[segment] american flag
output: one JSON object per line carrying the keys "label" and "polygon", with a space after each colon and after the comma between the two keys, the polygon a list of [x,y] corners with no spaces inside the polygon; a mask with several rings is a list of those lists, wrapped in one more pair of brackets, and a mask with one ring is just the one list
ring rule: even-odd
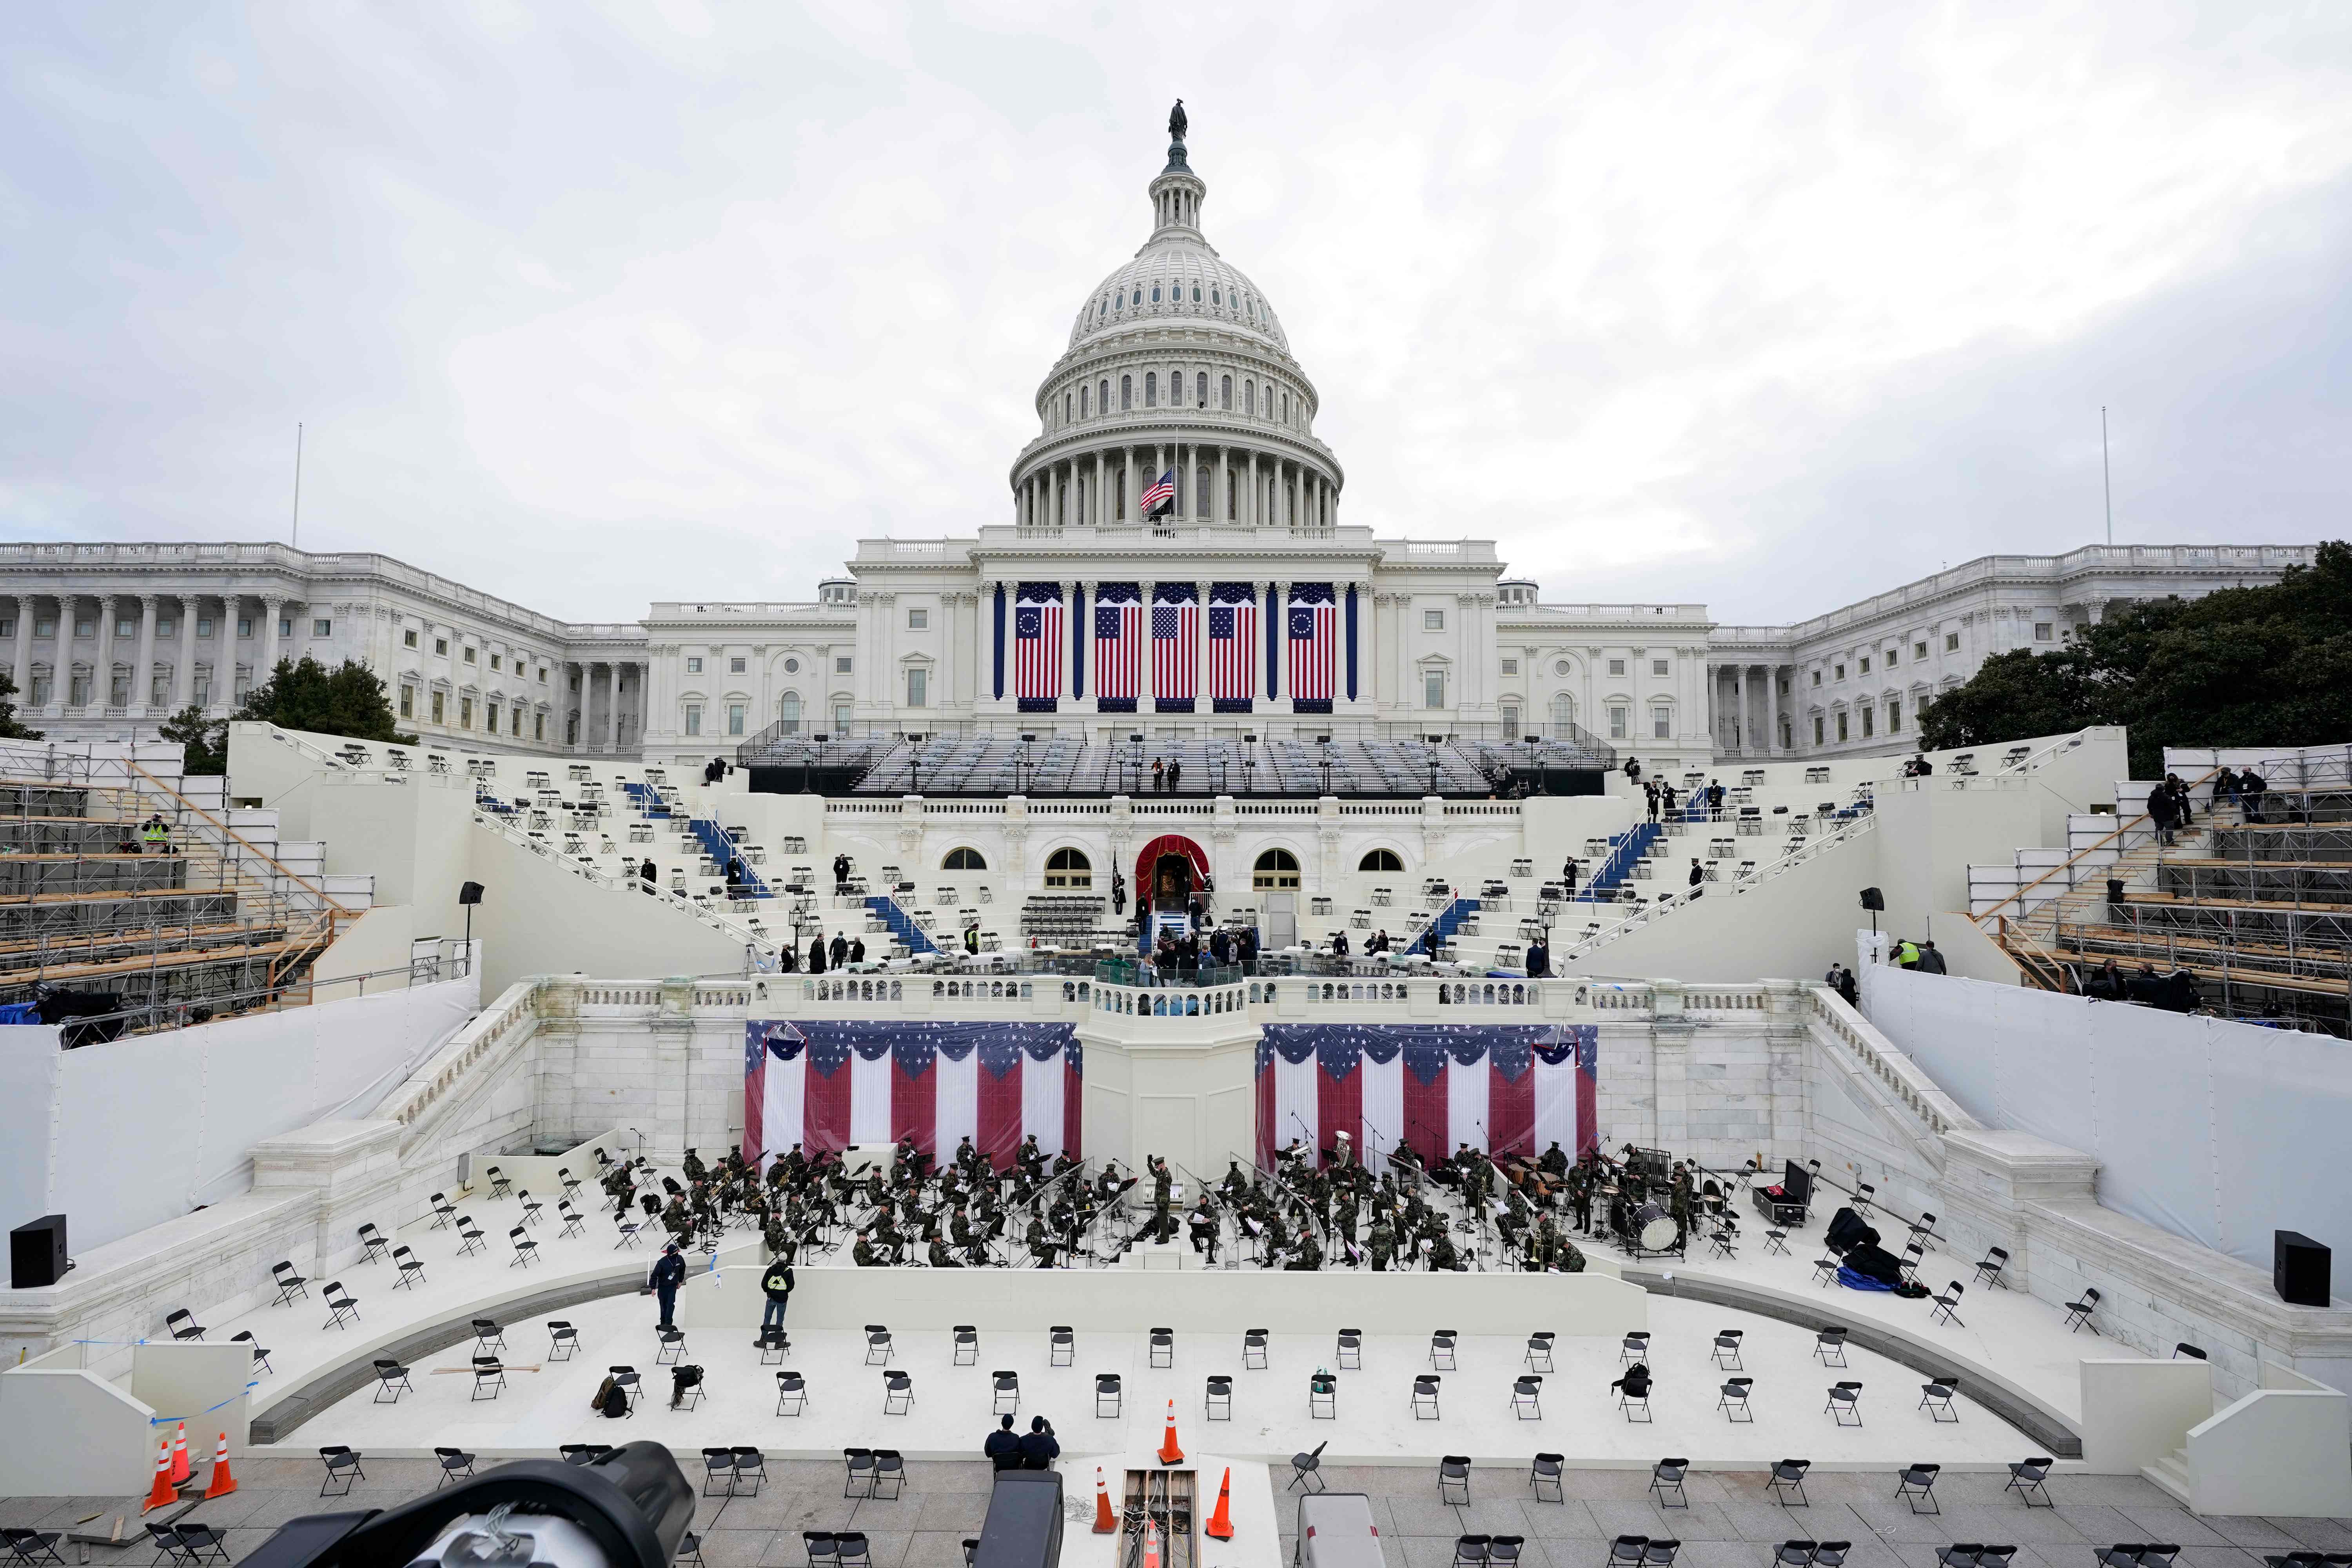
{"label": "american flag", "polygon": [[1258,1147],[1262,1163],[1271,1165],[1275,1151],[1297,1137],[1321,1152],[1344,1130],[1366,1161],[1373,1162],[1402,1142],[1412,1144],[1426,1163],[1442,1158],[1463,1142],[1491,1153],[1541,1154],[1555,1141],[1570,1158],[1601,1142],[1597,1106],[1597,1026],[1269,1025],[1265,1026],[1256,1058]]}
{"label": "american flag", "polygon": [[[1022,704],[1054,701],[1059,697],[1064,609],[1057,596],[1049,601],[1023,600],[1015,605],[1015,695]],[[1024,595],[1036,591],[1024,584]]]}
{"label": "american flag", "polygon": [[1193,588],[1188,584],[1161,586],[1152,610],[1153,680],[1155,698],[1160,703],[1182,702],[1188,710],[1197,693],[1199,610]]}
{"label": "american flag", "polygon": [[1131,584],[1104,584],[1093,614],[1094,677],[1098,705],[1118,703],[1129,705],[1118,710],[1106,707],[1102,710],[1130,710],[1139,692],[1143,605]]}
{"label": "american flag", "polygon": [[1226,584],[1213,588],[1209,614],[1210,692],[1216,711],[1248,712],[1254,697],[1258,613],[1248,584],[1237,584],[1237,592],[1229,593]]}
{"label": "american flag", "polygon": [[1172,468],[1140,493],[1139,502],[1142,516],[1149,518],[1164,505],[1172,505],[1175,490]]}
{"label": "american flag", "polygon": [[1335,655],[1337,645],[1336,610],[1328,584],[1304,584],[1294,587],[1286,614],[1289,691],[1295,704],[1316,703],[1318,707],[1299,709],[1303,711],[1328,711],[1335,689]]}

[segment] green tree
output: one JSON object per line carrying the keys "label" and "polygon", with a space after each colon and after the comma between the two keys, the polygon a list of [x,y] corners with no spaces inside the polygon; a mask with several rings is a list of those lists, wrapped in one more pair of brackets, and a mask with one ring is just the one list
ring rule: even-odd
{"label": "green tree", "polygon": [[10,675],[5,671],[0,671],[0,738],[35,740],[43,739],[43,732],[26,728],[17,718],[16,699],[18,689]]}
{"label": "green tree", "polygon": [[192,704],[178,711],[159,727],[162,739],[181,742],[184,749],[184,772],[190,775],[218,775],[226,773],[226,721],[206,719],[201,707]]}
{"label": "green tree", "polygon": [[268,682],[253,689],[236,715],[238,720],[270,722],[283,728],[387,742],[415,744],[415,738],[396,731],[396,718],[384,682],[363,664],[349,659],[331,670],[307,655],[298,663],[281,658]]}
{"label": "green tree", "polygon": [[1970,681],[1928,704],[1920,716],[1920,741],[1927,749],[1988,745],[2105,723],[2129,726],[2132,776],[2146,779],[2161,774],[2163,748],[2285,746],[2352,738],[2352,544],[2331,541],[2319,545],[2313,566],[2291,568],[2276,584],[2223,590],[2195,599],[2171,598],[2116,605],[2072,647],[2042,656],[2021,649],[1990,658]]}

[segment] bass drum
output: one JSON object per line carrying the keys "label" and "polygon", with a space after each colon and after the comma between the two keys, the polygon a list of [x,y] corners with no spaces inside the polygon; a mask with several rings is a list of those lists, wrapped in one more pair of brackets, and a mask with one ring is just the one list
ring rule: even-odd
{"label": "bass drum", "polygon": [[1640,1247],[1647,1251],[1663,1251],[1673,1247],[1677,1232],[1675,1223],[1661,1205],[1647,1202],[1635,1213],[1633,1232]]}

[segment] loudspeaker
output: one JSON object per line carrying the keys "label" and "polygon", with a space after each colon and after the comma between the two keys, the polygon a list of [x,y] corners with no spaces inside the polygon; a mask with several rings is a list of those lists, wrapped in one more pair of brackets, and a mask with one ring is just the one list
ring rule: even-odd
{"label": "loudspeaker", "polygon": [[67,1217],[62,1214],[51,1214],[14,1228],[10,1233],[12,1289],[31,1289],[55,1285],[63,1279],[69,1266],[67,1252]]}
{"label": "loudspeaker", "polygon": [[1860,893],[1860,907],[1864,910],[1884,911],[1885,906],[1881,889],[1875,887],[1863,889]]}
{"label": "loudspeaker", "polygon": [[482,903],[483,885],[474,881],[467,881],[462,884],[458,894],[457,902],[460,906],[474,906]]}
{"label": "loudspeaker", "polygon": [[2324,1308],[2331,1306],[2331,1248],[2294,1231],[2274,1231],[2273,1288],[2282,1300],[2290,1304]]}

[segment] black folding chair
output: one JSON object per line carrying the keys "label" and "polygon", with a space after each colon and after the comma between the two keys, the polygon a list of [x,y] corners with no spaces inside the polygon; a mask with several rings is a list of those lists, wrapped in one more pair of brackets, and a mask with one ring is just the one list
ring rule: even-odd
{"label": "black folding chair", "polygon": [[278,1293],[273,1305],[290,1305],[297,1299],[308,1299],[307,1279],[294,1270],[290,1260],[281,1260],[272,1266],[273,1280]]}
{"label": "black folding chair", "polygon": [[2017,1490],[2026,1507],[2055,1507],[2046,1491],[2045,1481],[2054,1464],[2054,1458],[2048,1457],[2030,1457],[2025,1460],[2009,1465],[2011,1479],[2002,1490]]}
{"label": "black folding chair", "polygon": [[[1899,1472],[1896,1496],[1908,1503],[1913,1513],[1940,1513],[1940,1506],[1932,1492],[1941,1469],[1939,1464],[1913,1464]],[[1922,1501],[1929,1505],[1922,1509]]]}
{"label": "black folding chair", "polygon": [[1652,1482],[1647,1489],[1657,1498],[1659,1507],[1688,1508],[1685,1480],[1689,1465],[1687,1458],[1665,1458],[1654,1464]]}
{"label": "black folding chair", "polygon": [[433,1452],[442,1469],[442,1478],[436,1489],[456,1479],[470,1478],[474,1473],[476,1457],[454,1447],[436,1447]]}
{"label": "black folding chair", "polygon": [[1299,1489],[1310,1479],[1316,1484],[1307,1489],[1317,1492],[1328,1489],[1328,1485],[1321,1477],[1319,1471],[1319,1458],[1328,1443],[1327,1439],[1310,1451],[1294,1454],[1292,1461],[1293,1475],[1287,1489]]}
{"label": "black folding chair", "polygon": [[191,1312],[183,1308],[167,1314],[163,1323],[174,1341],[202,1341],[205,1332],[205,1328],[196,1323]]}
{"label": "black folding chair", "polygon": [[423,1261],[416,1257],[410,1247],[403,1245],[393,1249],[390,1257],[396,1268],[395,1289],[413,1289],[417,1283],[427,1282]]}
{"label": "black folding chair", "polygon": [[407,1369],[396,1361],[386,1359],[376,1359],[373,1363],[374,1371],[379,1379],[379,1385],[372,1403],[397,1403],[401,1394],[414,1392]]}
{"label": "black folding chair", "polygon": [[[326,1477],[319,1495],[322,1497],[347,1494],[355,1479],[366,1479],[361,1465],[362,1456],[346,1446],[321,1447],[319,1451],[326,1468]],[[342,1479],[340,1492],[328,1489],[339,1477]]]}
{"label": "black folding chair", "polygon": [[2067,1307],[2064,1323],[2071,1332],[2079,1331],[2082,1327],[2090,1327],[2095,1335],[2101,1335],[2101,1331],[2091,1320],[2102,1295],[2097,1289],[2086,1289],[2081,1299]]}
{"label": "black folding chair", "polygon": [[266,1372],[274,1376],[274,1368],[268,1363],[268,1349],[258,1345],[250,1331],[242,1331],[231,1336],[231,1342],[245,1342],[252,1346],[254,1361]]}
{"label": "black folding chair", "polygon": [[[1470,1468],[1472,1461],[1468,1456],[1448,1455],[1441,1458],[1437,1474],[1437,1487],[1440,1502],[1457,1502],[1466,1505],[1470,1500]],[[1448,1494],[1458,1493],[1458,1497]]]}
{"label": "black folding chair", "polygon": [[1788,1500],[1791,1495],[1797,1500],[1793,1506],[1809,1506],[1803,1485],[1805,1474],[1810,1468],[1811,1460],[1793,1458],[1785,1458],[1773,1464],[1769,1483],[1775,1499],[1784,1507],[1792,1506]]}
{"label": "black folding chair", "polygon": [[331,1318],[323,1327],[329,1329],[338,1328],[360,1320],[355,1299],[349,1295],[340,1282],[331,1282],[322,1287],[321,1300],[331,1308]]}
{"label": "black folding chair", "polygon": [[1528,1478],[1531,1493],[1536,1500],[1541,1500],[1541,1489],[1546,1485],[1551,1486],[1555,1493],[1554,1500],[1564,1505],[1564,1455],[1553,1452],[1540,1452],[1533,1457]]}
{"label": "black folding chair", "polygon": [[5,1540],[16,1562],[21,1564],[63,1564],[63,1560],[54,1549],[62,1537],[62,1532],[46,1532],[28,1528],[9,1528],[0,1531],[0,1538]]}

